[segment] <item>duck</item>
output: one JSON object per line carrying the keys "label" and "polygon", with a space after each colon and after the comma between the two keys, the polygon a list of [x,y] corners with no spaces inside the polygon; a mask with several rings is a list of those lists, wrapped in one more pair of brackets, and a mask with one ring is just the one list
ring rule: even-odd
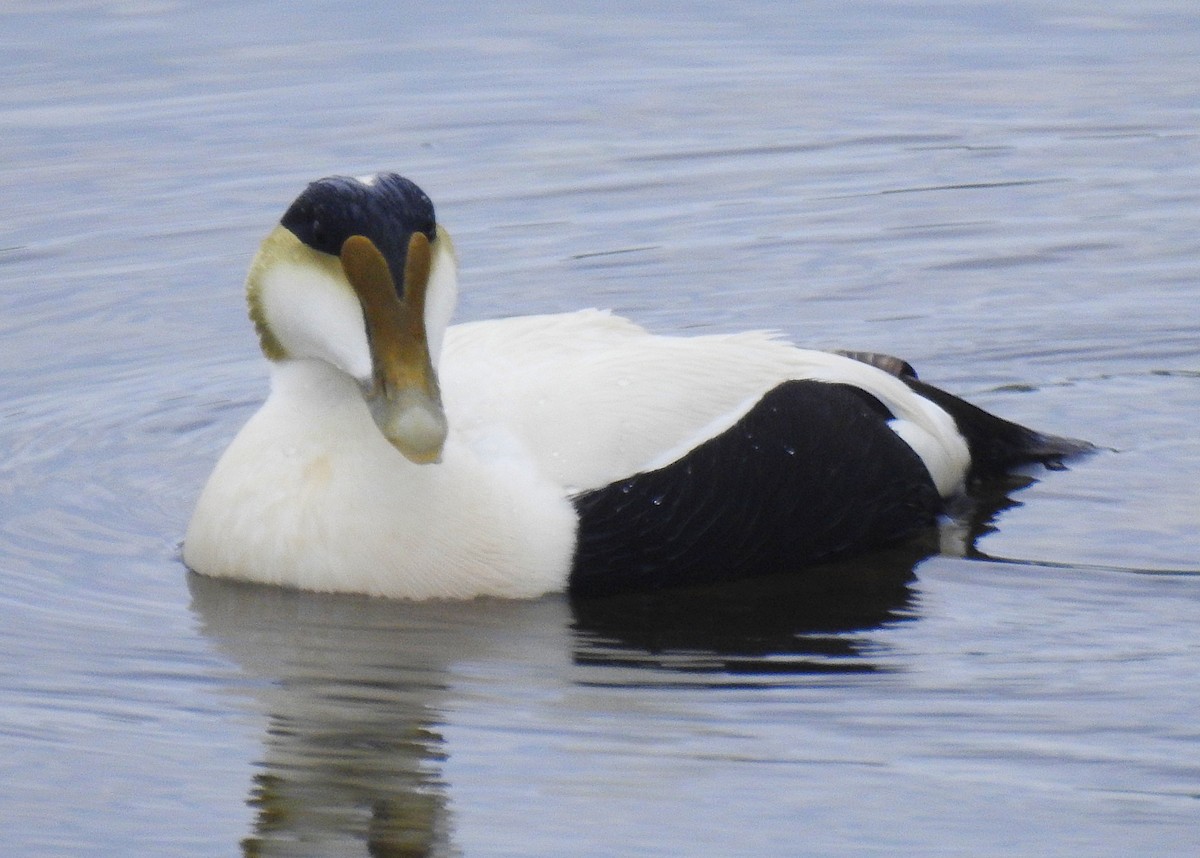
{"label": "duck", "polygon": [[1082,442],[1038,432],[989,413],[918,378],[910,363],[885,354],[801,349],[769,331],[662,336],[608,311],[593,309],[450,324],[458,292],[456,250],[427,193],[398,173],[331,177],[309,183],[262,242],[246,276],[248,311],[270,371],[270,393],[220,457],[198,498],[181,550],[185,566],[202,575],[308,590],[405,599],[533,598],[560,591],[581,597],[704,585],[804,570],[902,543],[930,530],[971,483],[1032,463],[1056,464],[1089,448]]}

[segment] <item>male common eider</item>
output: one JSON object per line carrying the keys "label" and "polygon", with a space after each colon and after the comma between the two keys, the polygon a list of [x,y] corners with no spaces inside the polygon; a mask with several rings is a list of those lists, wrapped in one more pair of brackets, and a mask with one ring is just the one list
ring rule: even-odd
{"label": "male common eider", "polygon": [[567,588],[578,595],[655,588],[783,572],[895,543],[933,526],[945,500],[963,491],[968,479],[1026,462],[1059,460],[1086,445],[1037,433],[996,417],[918,380],[906,363],[881,356],[801,350],[762,332],[684,337],[653,335],[624,319],[596,310],[448,325],[456,299],[456,260],[450,237],[435,220],[433,203],[414,183],[394,173],[359,179],[331,176],[308,185],[265,240],[248,273],[249,310],[271,368],[271,394],[226,450],[202,492],[186,535],[182,558],[197,573],[309,589],[407,598],[530,597]]}

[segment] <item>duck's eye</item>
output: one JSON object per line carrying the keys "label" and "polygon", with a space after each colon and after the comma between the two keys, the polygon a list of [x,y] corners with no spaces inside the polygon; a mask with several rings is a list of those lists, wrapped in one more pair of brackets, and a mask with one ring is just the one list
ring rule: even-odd
{"label": "duck's eye", "polygon": [[319,245],[324,243],[325,235],[322,223],[319,219],[314,218],[311,222],[310,226],[311,236],[314,243],[315,244]]}

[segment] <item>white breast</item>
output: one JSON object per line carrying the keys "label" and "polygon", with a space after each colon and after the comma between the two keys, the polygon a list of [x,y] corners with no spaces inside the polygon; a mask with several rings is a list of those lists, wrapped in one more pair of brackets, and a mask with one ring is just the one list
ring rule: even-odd
{"label": "white breast", "polygon": [[526,597],[564,588],[574,544],[575,514],[563,493],[512,447],[511,455],[482,462],[469,445],[450,439],[440,465],[412,465],[381,436],[353,380],[317,361],[291,361],[273,365],[272,394],[222,456],[199,500],[185,540],[184,561],[197,572],[322,591],[341,591],[410,598],[460,598],[482,595]]}

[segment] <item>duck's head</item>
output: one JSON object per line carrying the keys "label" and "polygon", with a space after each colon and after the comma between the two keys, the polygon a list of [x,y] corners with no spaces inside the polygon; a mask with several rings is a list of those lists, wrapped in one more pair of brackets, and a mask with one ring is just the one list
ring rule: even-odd
{"label": "duck's head", "polygon": [[264,353],[272,361],[320,359],[356,380],[383,435],[409,459],[420,464],[439,461],[447,429],[436,372],[441,342],[456,300],[456,265],[449,235],[437,224],[431,200],[416,184],[392,172],[363,178],[331,177],[312,182],[287,210],[278,226],[264,240],[247,277],[249,309]]}

